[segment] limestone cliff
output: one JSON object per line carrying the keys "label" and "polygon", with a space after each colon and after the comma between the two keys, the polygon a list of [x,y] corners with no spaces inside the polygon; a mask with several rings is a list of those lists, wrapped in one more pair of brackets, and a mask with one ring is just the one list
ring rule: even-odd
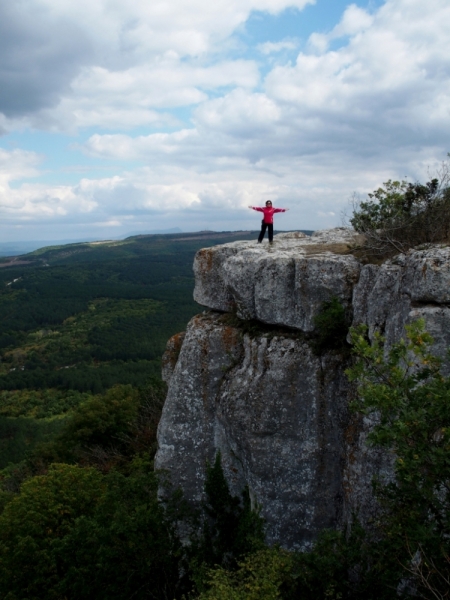
{"label": "limestone cliff", "polygon": [[347,410],[352,392],[344,374],[349,354],[332,348],[318,355],[313,351],[314,319],[325,301],[337,296],[356,323],[367,323],[371,335],[377,330],[385,334],[389,345],[402,336],[406,322],[423,316],[436,341],[436,352],[443,354],[450,341],[450,248],[437,248],[412,252],[380,265],[363,265],[346,251],[354,234],[340,227],[309,236],[286,234],[276,236],[274,247],[248,242],[236,242],[199,251],[193,264],[196,278],[195,300],[209,309],[190,321],[186,334],[170,340],[164,362],[164,372],[169,388],[158,433],[159,448],[155,467],[168,470],[175,485],[181,487],[190,503],[199,504],[202,498],[206,461],[212,461],[220,449],[225,473],[234,494],[248,485],[252,501],[260,506],[267,523],[268,542],[278,542],[289,548],[306,548],[323,527],[343,526],[355,511],[366,522],[373,508],[371,481],[374,472],[389,473],[390,458],[366,447],[365,440],[371,423],[356,417]]}

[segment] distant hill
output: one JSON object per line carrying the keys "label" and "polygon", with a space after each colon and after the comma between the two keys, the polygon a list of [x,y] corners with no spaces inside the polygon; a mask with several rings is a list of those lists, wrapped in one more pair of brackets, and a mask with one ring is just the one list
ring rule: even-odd
{"label": "distant hill", "polygon": [[[43,247],[59,245],[64,245],[76,243],[82,243],[96,241],[99,239],[92,237],[90,238],[80,238],[60,240],[43,240],[8,242],[0,243],[0,256],[15,256],[27,253]],[[170,228],[172,229],[129,232],[127,234],[111,238],[117,240],[137,235],[181,233],[183,232],[180,228]]]}
{"label": "distant hill", "polygon": [[145,231],[139,231],[129,232],[126,234],[122,236],[120,236],[120,239],[122,239],[139,235],[145,235],[164,234],[181,233],[183,232],[180,228],[176,227],[175,228],[165,229],[161,229]]}
{"label": "distant hill", "polygon": [[[109,240],[98,240],[98,238],[92,238],[57,240],[52,240],[5,242],[0,242],[0,257],[10,257],[19,256],[39,250],[43,248],[52,248],[80,244],[90,244],[96,242],[101,243],[121,241],[136,237],[141,237],[159,235],[183,234],[183,237],[188,236],[221,236],[221,239],[226,239],[228,235],[232,239],[248,239],[240,237],[249,233],[245,231],[237,232],[223,232],[205,231],[185,233],[179,228],[172,228],[164,230],[154,230],[143,232],[130,232],[125,235],[110,238]],[[311,234],[313,230],[301,230],[307,234]],[[258,234],[252,233],[252,237]]]}

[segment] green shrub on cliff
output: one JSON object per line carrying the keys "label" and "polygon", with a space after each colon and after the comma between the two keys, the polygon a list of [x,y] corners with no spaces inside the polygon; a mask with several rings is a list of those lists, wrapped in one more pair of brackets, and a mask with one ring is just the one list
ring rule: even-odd
{"label": "green shrub on cliff", "polygon": [[448,242],[450,238],[450,163],[444,162],[437,177],[424,184],[389,180],[372,193],[368,194],[369,199],[354,206],[354,211],[350,222],[356,231],[364,235],[366,239],[365,246],[366,253],[379,258],[406,251],[412,247],[420,245],[441,242]]}
{"label": "green shrub on cliff", "polygon": [[424,598],[446,598],[450,587],[450,378],[442,374],[442,361],[431,353],[432,338],[425,330],[424,321],[420,320],[406,327],[406,339],[394,344],[386,354],[382,337],[376,334],[372,345],[366,340],[366,328],[362,326],[352,331],[352,338],[357,359],[355,366],[348,371],[349,378],[358,383],[358,399],[355,404],[358,411],[374,416],[376,424],[369,436],[370,443],[384,448],[395,456],[393,481],[378,481],[375,489],[382,508],[377,526],[390,556],[390,561],[402,566],[405,578],[411,577]]}
{"label": "green shrub on cliff", "polygon": [[316,354],[320,354],[327,350],[342,348],[348,346],[346,340],[349,327],[349,320],[345,308],[337,297],[334,297],[329,300],[322,303],[321,309],[318,314],[314,317],[315,335],[313,342],[313,349]]}

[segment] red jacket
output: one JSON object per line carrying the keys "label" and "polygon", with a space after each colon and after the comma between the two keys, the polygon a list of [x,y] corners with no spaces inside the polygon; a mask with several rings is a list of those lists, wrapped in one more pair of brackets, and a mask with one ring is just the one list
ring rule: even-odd
{"label": "red jacket", "polygon": [[264,214],[263,221],[267,224],[273,224],[273,216],[275,213],[286,212],[286,209],[277,208],[269,207],[252,207],[254,206],[250,207],[254,210],[265,213]]}

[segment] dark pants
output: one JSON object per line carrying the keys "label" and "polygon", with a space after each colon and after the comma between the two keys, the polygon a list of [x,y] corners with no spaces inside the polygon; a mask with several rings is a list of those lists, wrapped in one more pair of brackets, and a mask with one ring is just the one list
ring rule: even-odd
{"label": "dark pants", "polygon": [[273,224],[269,224],[262,221],[261,230],[261,231],[258,238],[258,242],[261,243],[264,237],[267,228],[268,228],[268,232],[269,242],[273,242]]}

